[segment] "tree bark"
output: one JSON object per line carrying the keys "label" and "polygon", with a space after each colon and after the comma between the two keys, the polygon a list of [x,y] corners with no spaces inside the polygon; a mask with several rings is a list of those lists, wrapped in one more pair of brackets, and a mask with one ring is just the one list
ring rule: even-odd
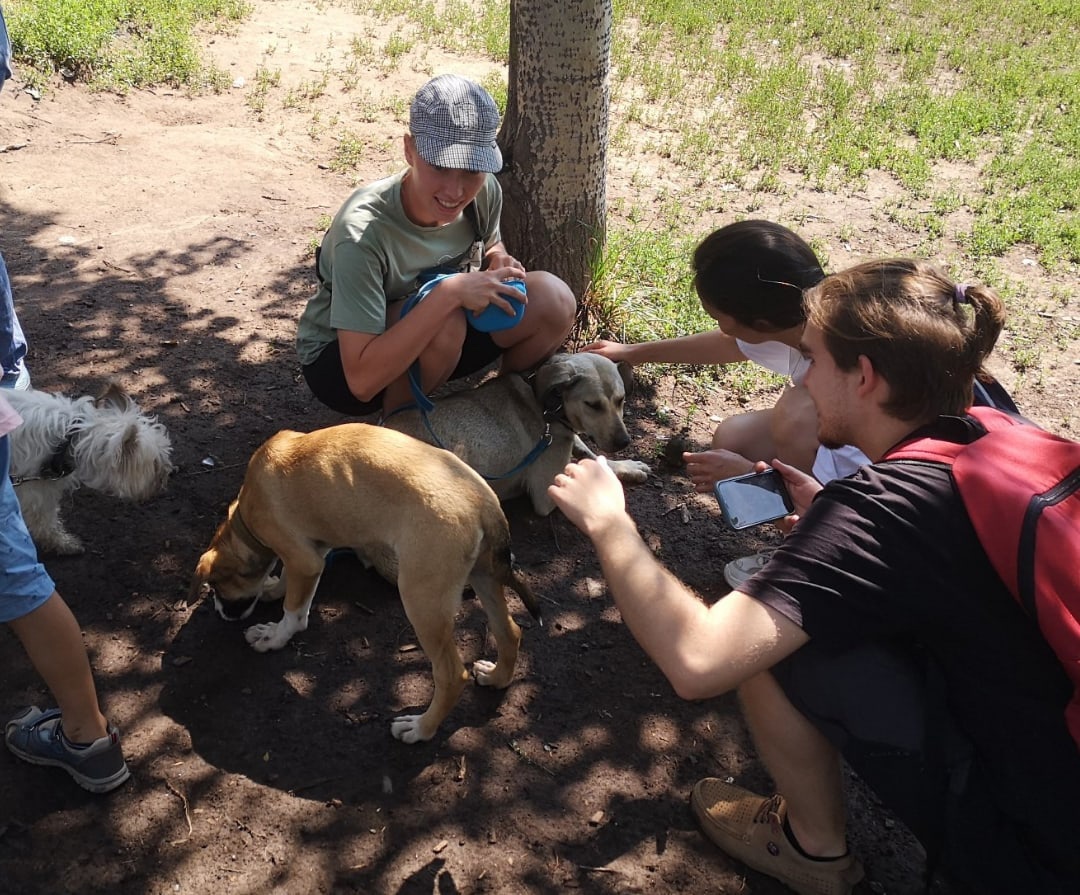
{"label": "tree bark", "polygon": [[500,178],[505,198],[501,229],[509,251],[529,269],[545,269],[563,278],[580,299],[589,285],[592,262],[604,245],[606,209],[606,158],[610,93],[609,77],[612,15],[611,0],[513,0],[511,8],[508,104],[499,138],[506,162]]}

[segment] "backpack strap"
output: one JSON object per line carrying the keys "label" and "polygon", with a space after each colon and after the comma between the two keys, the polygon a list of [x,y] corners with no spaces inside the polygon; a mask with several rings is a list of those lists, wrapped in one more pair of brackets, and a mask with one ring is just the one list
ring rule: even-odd
{"label": "backpack strap", "polygon": [[474,198],[464,209],[464,215],[471,224],[474,234],[474,240],[484,242],[484,234],[479,217],[478,207]]}
{"label": "backpack strap", "polygon": [[467,258],[468,270],[479,270],[483,268],[486,243],[483,229],[480,221],[478,208],[475,199],[465,207],[463,214],[472,226],[473,238]]}
{"label": "backpack strap", "polygon": [[978,418],[943,416],[930,426],[922,428],[887,451],[882,460],[915,460],[951,465],[970,444],[987,434],[987,429]]}

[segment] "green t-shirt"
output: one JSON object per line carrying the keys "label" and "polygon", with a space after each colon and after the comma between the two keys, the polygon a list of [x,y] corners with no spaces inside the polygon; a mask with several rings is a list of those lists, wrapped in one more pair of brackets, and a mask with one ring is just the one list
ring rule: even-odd
{"label": "green t-shirt", "polygon": [[[326,345],[335,340],[337,329],[380,335],[386,328],[386,310],[388,303],[404,299],[416,289],[419,273],[441,266],[460,268],[467,259],[475,239],[473,226],[464,214],[445,226],[419,226],[406,217],[401,200],[401,184],[407,169],[388,178],[357,189],[342,206],[322,241],[318,265],[319,287],[300,317],[297,336],[297,349],[302,365],[312,364]],[[501,189],[494,175],[488,175],[475,201],[486,248],[500,240],[499,224],[502,205]]]}

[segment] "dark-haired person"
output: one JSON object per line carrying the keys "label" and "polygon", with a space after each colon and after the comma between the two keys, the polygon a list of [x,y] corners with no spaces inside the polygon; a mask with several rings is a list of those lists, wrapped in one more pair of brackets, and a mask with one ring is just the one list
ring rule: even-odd
{"label": "dark-haired person", "polygon": [[[539,365],[563,345],[576,317],[576,299],[564,281],[546,271],[529,271],[507,252],[500,235],[502,192],[495,174],[502,169],[502,155],[496,141],[500,115],[492,98],[479,84],[458,75],[444,73],[419,88],[411,103],[409,133],[404,136],[405,168],[387,178],[357,189],[341,207],[324,237],[317,257],[318,289],[303,311],[298,327],[297,348],[305,379],[316,398],[333,410],[355,416],[391,411],[414,401],[408,371],[417,365],[416,385],[426,394],[451,379],[460,378],[500,360],[502,372],[525,372]],[[496,322],[504,311],[508,326],[493,331],[478,328],[477,320],[489,307]],[[459,271],[426,290],[433,273]],[[507,280],[524,280],[526,296],[507,284]],[[518,315],[510,298],[524,300],[524,311]],[[405,314],[408,298],[425,296]]]}
{"label": "dark-haired person", "polygon": [[630,630],[682,697],[697,700],[736,690],[756,746],[778,793],[758,796],[721,779],[707,778],[694,786],[690,803],[706,835],[730,855],[804,893],[847,894],[864,874],[847,847],[841,756],[925,845],[929,861],[964,893],[1080,893],[1080,750],[1068,731],[1064,712],[1073,692],[1067,673],[1040,631],[995,573],[964,509],[949,468],[881,461],[892,448],[917,433],[964,441],[977,434],[978,423],[964,413],[973,401],[974,383],[1004,324],[1003,304],[989,288],[958,285],[929,264],[898,259],[867,263],[827,277],[804,295],[808,318],[800,346],[809,366],[804,382],[817,411],[817,439],[824,445],[855,444],[874,462],[852,475],[823,485],[791,466],[774,460],[794,496],[799,519],[765,568],[709,607],[659,564],[627,513],[621,486],[602,462],[571,463],[548,490],[558,506],[593,542],[616,605]]}
{"label": "dark-haired person", "polygon": [[[710,450],[684,454],[688,474],[699,492],[709,491],[717,480],[752,471],[756,461],[777,458],[824,481],[851,474],[868,461],[864,454],[853,446],[822,447],[817,440],[814,406],[801,382],[807,366],[798,350],[805,322],[801,293],[824,278],[823,268],[810,245],[787,227],[765,220],[746,220],[724,226],[704,238],[693,253],[694,287],[706,312],[719,324],[716,329],[677,338],[630,344],[601,340],[584,347],[618,362],[641,363],[729,364],[749,360],[790,380],[772,408],[729,416],[716,427]],[[734,588],[763,566],[772,550],[734,560],[725,567],[725,577]]]}
{"label": "dark-haired person", "polygon": [[[756,462],[777,458],[825,483],[851,474],[869,461],[855,445],[822,445],[817,438],[815,409],[802,381],[808,366],[798,350],[806,318],[801,295],[825,276],[812,247],[790,229],[766,220],[748,220],[729,224],[711,233],[697,247],[693,256],[694,286],[704,309],[719,324],[716,329],[683,337],[628,345],[600,340],[582,349],[634,364],[649,363],[725,364],[748,360],[790,379],[773,408],[732,415],[717,425],[710,450],[684,454],[688,474],[699,492],[708,492],[717,480],[752,471]],[[1017,409],[1007,391],[983,370],[974,383],[975,402],[1016,413]],[[723,572],[729,585],[736,588],[767,562],[772,549],[728,562]]]}

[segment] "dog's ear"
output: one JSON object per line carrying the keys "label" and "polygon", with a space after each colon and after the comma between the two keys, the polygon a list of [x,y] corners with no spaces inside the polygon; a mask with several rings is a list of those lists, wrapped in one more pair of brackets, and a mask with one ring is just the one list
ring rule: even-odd
{"label": "dog's ear", "polygon": [[633,392],[635,387],[635,380],[633,367],[629,362],[622,361],[617,363],[617,368],[624,385],[625,394],[628,398]]}
{"label": "dog's ear", "polygon": [[201,596],[204,586],[209,583],[214,564],[214,555],[215,551],[211,548],[201,555],[195,570],[189,590],[188,601],[190,605],[197,602]]}
{"label": "dog's ear", "polygon": [[139,429],[137,425],[133,424],[128,426],[124,433],[120,452],[122,463],[134,462],[138,459],[139,445]]}
{"label": "dog's ear", "polygon": [[581,378],[569,359],[571,355],[559,354],[552,357],[538,368],[534,382],[534,393],[543,407],[548,396],[557,391],[561,392]]}
{"label": "dog's ear", "polygon": [[126,410],[132,403],[131,399],[124,389],[118,382],[112,381],[108,385],[104,392],[94,400],[95,406],[100,407],[113,407],[120,410]]}

